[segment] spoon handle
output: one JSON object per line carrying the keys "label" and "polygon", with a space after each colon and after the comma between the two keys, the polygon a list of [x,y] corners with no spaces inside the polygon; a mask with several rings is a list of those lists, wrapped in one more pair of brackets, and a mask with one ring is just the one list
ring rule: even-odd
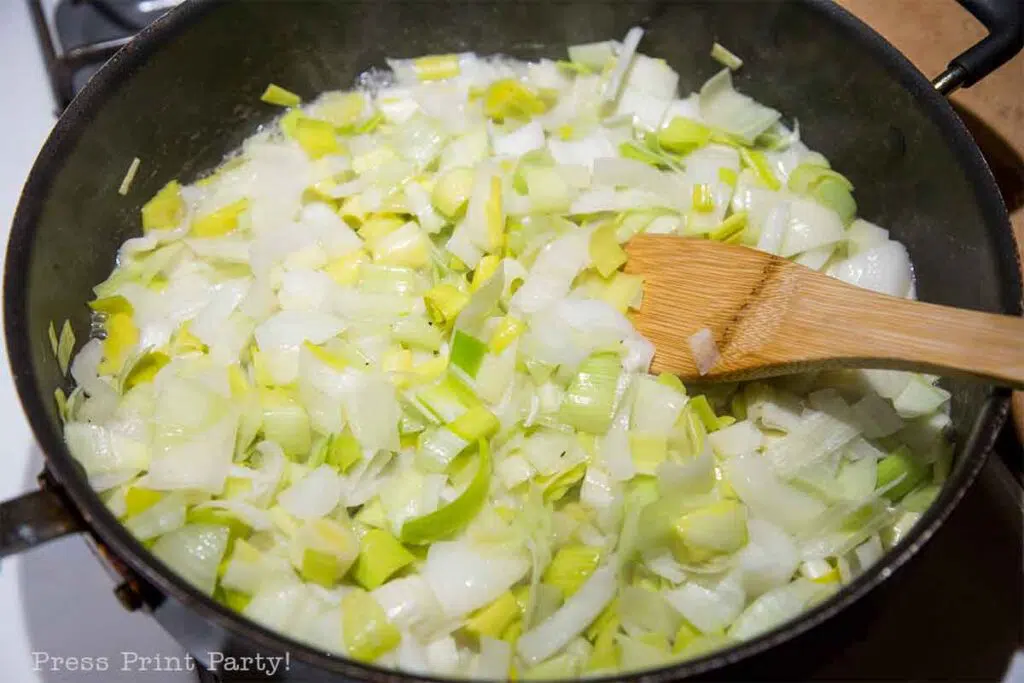
{"label": "spoon handle", "polygon": [[1024,318],[968,310],[888,296],[869,291],[814,273],[808,273],[791,303],[785,334],[800,346],[807,362],[835,359],[845,366],[870,365],[951,375],[966,375],[1018,389],[1024,388]]}

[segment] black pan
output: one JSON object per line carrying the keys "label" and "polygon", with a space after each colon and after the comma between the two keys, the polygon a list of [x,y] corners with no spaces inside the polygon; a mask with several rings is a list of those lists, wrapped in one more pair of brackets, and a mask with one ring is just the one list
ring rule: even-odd
{"label": "black pan", "polygon": [[[357,664],[301,645],[251,623],[195,591],[153,557],[107,511],[64,446],[52,394],[57,385],[69,389],[49,348],[48,322],[70,319],[81,340],[88,335],[91,287],[109,274],[118,245],[139,232],[139,205],[173,176],[187,182],[219,161],[276,112],[258,102],[261,90],[273,80],[306,95],[350,85],[357,74],[387,57],[468,50],[527,58],[564,55],[565,45],[622,36],[631,25],[645,25],[644,52],[665,58],[681,75],[681,90],[694,89],[717,68],[706,55],[715,39],[746,59],[737,79],[740,89],[798,119],[806,142],[824,153],[855,183],[862,215],[887,227],[908,247],[917,270],[919,296],[926,301],[993,312],[1021,314],[1021,284],[1016,250],[1003,202],[981,154],[941,93],[974,83],[1021,49],[1020,3],[1016,0],[961,0],[993,33],[959,58],[932,84],[877,34],[828,0],[768,0],[756,2],[520,1],[215,2],[191,1],[152,25],[111,60],[61,117],[32,170],[18,208],[8,248],[4,295],[6,338],[17,390],[47,460],[42,490],[0,505],[0,558],[63,534],[84,531],[125,579],[116,594],[130,608],[145,608],[202,663],[210,664],[210,653],[288,655],[292,680],[408,681],[432,680]],[[904,542],[832,599],[764,636],[697,660],[613,680],[663,681],[696,675],[767,677],[766,651],[778,662],[809,661],[813,645],[857,611],[851,608],[907,561],[932,536],[978,474],[1007,410],[1008,393],[976,384],[949,381],[958,445],[955,467],[938,500]],[[128,198],[115,192],[129,161],[137,155],[144,163]]]}

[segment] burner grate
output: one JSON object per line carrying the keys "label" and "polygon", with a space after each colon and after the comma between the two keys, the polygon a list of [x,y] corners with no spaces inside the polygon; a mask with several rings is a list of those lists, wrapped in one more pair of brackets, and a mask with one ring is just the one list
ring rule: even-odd
{"label": "burner grate", "polygon": [[99,68],[139,31],[183,0],[58,0],[50,20],[43,0],[26,0],[43,54],[58,113],[63,110]]}

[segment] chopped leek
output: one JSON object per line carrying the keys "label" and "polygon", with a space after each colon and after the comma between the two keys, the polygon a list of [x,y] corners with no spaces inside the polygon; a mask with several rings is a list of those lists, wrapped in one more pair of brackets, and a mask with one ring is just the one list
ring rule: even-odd
{"label": "chopped leek", "polygon": [[404,542],[414,544],[425,544],[451,536],[469,523],[483,505],[486,499],[490,485],[491,471],[491,458],[487,441],[482,439],[478,445],[478,463],[475,475],[463,492],[450,503],[426,515],[408,520],[402,526],[401,537]]}
{"label": "chopped leek", "polygon": [[260,98],[263,102],[275,105],[289,108],[301,105],[301,98],[294,93],[272,83],[267,86]]}
{"label": "chopped leek", "polygon": [[123,179],[118,189],[118,194],[122,196],[126,196],[130,190],[132,184],[141,164],[141,160],[137,157],[135,157],[130,164]]}
{"label": "chopped leek", "polygon": [[68,371],[71,358],[76,341],[75,335],[69,321],[66,320],[62,326],[59,338],[57,342],[55,352],[62,375],[66,375]]}
{"label": "chopped leek", "polygon": [[658,144],[664,149],[681,154],[687,154],[707,144],[712,140],[713,130],[702,124],[692,120],[680,117],[675,117],[663,128],[657,132],[656,137]]}
{"label": "chopped leek", "polygon": [[566,391],[561,406],[561,417],[568,423],[584,432],[595,434],[601,434],[607,431],[611,423],[615,406],[617,382],[622,370],[619,358],[616,354],[603,353],[593,355],[583,363]]}
{"label": "chopped leek", "polygon": [[543,114],[547,109],[546,103],[534,92],[528,87],[513,79],[506,79],[493,82],[486,90],[483,96],[484,112],[490,118],[499,121],[507,119],[529,119],[536,115]]}
{"label": "chopped leek", "polygon": [[544,583],[555,586],[561,590],[564,596],[568,597],[577,592],[591,574],[596,570],[601,558],[601,549],[583,545],[569,545],[563,547],[555,554],[542,579]]}
{"label": "chopped leek", "polygon": [[494,638],[500,638],[515,621],[521,617],[522,611],[518,602],[512,592],[505,592],[499,598],[489,605],[479,610],[466,620],[466,630],[478,636],[488,636]]}
{"label": "chopped leek", "polygon": [[176,181],[171,181],[166,185],[151,199],[142,208],[142,227],[145,232],[156,230],[168,230],[176,227],[185,216],[185,205],[181,195],[181,185]]}
{"label": "chopped leek", "polygon": [[345,593],[341,600],[342,631],[346,653],[354,659],[366,661],[373,661],[397,647],[402,639],[402,635],[395,626],[390,623],[382,607],[369,593],[356,589]]}
{"label": "chopped leek", "polygon": [[475,377],[487,352],[487,345],[481,341],[460,330],[456,330],[453,339],[450,360],[453,365],[463,371],[470,377]]}
{"label": "chopped leek", "polygon": [[372,590],[380,586],[400,570],[413,562],[415,558],[403,545],[388,532],[380,529],[370,529],[363,536],[360,542],[360,553],[351,571],[353,579],[367,590]]}
{"label": "chopped leek", "polygon": [[599,228],[592,233],[589,248],[590,257],[595,267],[602,276],[607,278],[624,264],[627,258],[625,251],[620,247],[616,237],[616,230],[614,225],[610,223]]}
{"label": "chopped leek", "polygon": [[736,70],[742,67],[744,61],[720,44],[716,42],[712,45],[711,57],[731,70]]}
{"label": "chopped leek", "polygon": [[240,215],[249,208],[249,202],[244,198],[204,216],[199,217],[194,220],[190,232],[197,237],[217,237],[225,235],[237,229]]}
{"label": "chopped leek", "polygon": [[927,474],[927,467],[915,458],[907,446],[903,446],[878,462],[877,473],[877,487],[884,490],[884,495],[892,501],[898,501],[915,488],[922,482]]}
{"label": "chopped leek", "polygon": [[[174,570],[222,603],[287,636],[340,655],[435,678],[570,678],[594,674],[616,678],[754,638],[849,583],[910,532],[938,495],[952,468],[950,394],[931,376],[881,370],[840,371],[688,390],[676,376],[649,374],[656,350],[634,326],[633,313],[644,308],[644,279],[630,271],[625,244],[637,234],[676,234],[756,247],[883,294],[914,296],[910,254],[887,230],[857,217],[852,185],[769,108],[734,89],[732,72],[743,62],[716,42],[711,55],[725,66],[696,93],[679,92],[679,75],[664,61],[637,52],[644,30],[634,27],[623,39],[569,47],[569,61],[487,58],[468,52],[386,60],[390,70],[363,74],[359,88],[304,98],[271,84],[261,100],[284,108],[279,119],[190,186],[172,180],[142,207],[142,235],[120,245],[114,271],[93,290],[91,339],[77,345],[69,322],[38,331],[74,385],[53,392],[69,451],[117,518]],[[689,347],[701,372],[710,373],[721,357],[713,316],[696,323]],[[140,164],[136,159],[121,185],[124,194]]]}

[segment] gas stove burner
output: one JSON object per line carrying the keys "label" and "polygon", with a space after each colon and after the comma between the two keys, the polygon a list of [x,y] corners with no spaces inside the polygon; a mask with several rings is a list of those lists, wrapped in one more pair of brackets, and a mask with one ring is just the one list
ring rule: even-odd
{"label": "gas stove burner", "polygon": [[58,111],[63,110],[99,68],[138,32],[168,10],[179,4],[183,0],[57,0],[52,17],[48,17],[43,0],[27,0],[44,57]]}

